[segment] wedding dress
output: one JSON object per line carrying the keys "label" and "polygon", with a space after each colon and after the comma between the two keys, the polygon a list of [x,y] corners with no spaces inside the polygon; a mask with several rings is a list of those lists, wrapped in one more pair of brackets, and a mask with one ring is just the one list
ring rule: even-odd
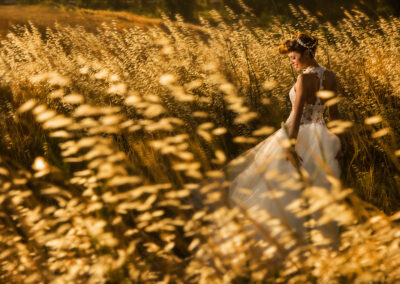
{"label": "wedding dress", "polygon": [[[230,183],[229,188],[229,196],[232,204],[249,209],[248,214],[250,218],[257,219],[257,215],[250,208],[263,209],[272,217],[279,220],[281,224],[276,226],[277,222],[260,219],[259,225],[271,235],[277,238],[285,236],[278,229],[285,226],[301,239],[307,232],[306,222],[310,220],[308,216],[299,216],[296,206],[296,200],[302,200],[302,191],[304,184],[300,174],[305,174],[309,185],[321,189],[325,189],[329,191],[331,186],[327,177],[328,173],[336,178],[340,177],[340,168],[336,156],[341,147],[339,138],[328,130],[323,117],[324,107],[318,96],[314,104],[305,104],[301,120],[295,147],[297,155],[302,159],[300,172],[290,162],[287,158],[288,129],[293,122],[294,104],[296,94],[294,86],[290,90],[289,95],[292,106],[292,110],[283,127],[270,136],[229,163],[224,169]],[[334,243],[338,243],[339,227],[333,222],[318,227],[325,238],[329,239]],[[323,88],[323,74],[326,69],[321,66],[307,68],[303,73],[316,73],[320,82],[319,90]],[[318,214],[313,214],[314,219],[319,219]],[[255,233],[261,239],[262,235]]]}

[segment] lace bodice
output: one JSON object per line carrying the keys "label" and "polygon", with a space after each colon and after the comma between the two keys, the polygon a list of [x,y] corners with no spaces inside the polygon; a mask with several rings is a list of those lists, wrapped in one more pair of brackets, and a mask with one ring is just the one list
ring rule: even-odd
{"label": "lace bodice", "polygon": [[[314,104],[305,104],[304,107],[302,117],[300,123],[302,125],[312,123],[326,124],[323,118],[324,106],[321,102],[318,96]],[[316,73],[319,79],[320,83],[319,90],[323,88],[322,84],[324,71],[326,70],[323,66],[319,66],[317,67],[310,67],[304,70],[303,73]],[[285,124],[289,126],[291,124],[294,117],[294,105],[296,94],[294,84],[289,93],[290,100],[292,105],[292,109],[290,114],[288,118],[285,123]]]}

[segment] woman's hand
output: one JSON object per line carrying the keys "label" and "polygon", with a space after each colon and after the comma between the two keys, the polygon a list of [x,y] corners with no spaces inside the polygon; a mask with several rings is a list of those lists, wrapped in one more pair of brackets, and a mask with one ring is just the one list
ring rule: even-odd
{"label": "woman's hand", "polygon": [[290,147],[287,152],[287,158],[286,158],[295,168],[299,168],[303,162],[303,160],[296,152],[294,147]]}
{"label": "woman's hand", "polygon": [[343,151],[341,148],[336,155],[335,158],[338,159],[342,158],[343,156]]}
{"label": "woman's hand", "polygon": [[343,142],[344,144],[343,139],[343,133],[340,134],[336,136],[339,138],[340,144],[340,148],[335,157],[337,159],[339,159],[343,157],[344,156],[343,151],[343,144],[344,146]]}

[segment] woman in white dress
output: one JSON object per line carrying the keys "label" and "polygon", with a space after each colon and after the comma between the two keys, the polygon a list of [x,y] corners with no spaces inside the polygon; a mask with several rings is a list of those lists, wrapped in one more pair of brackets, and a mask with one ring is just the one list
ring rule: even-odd
{"label": "woman in white dress", "polygon": [[[229,163],[224,169],[230,182],[229,189],[229,196],[233,206],[239,206],[243,209],[247,209],[247,215],[257,223],[256,231],[254,226],[247,227],[255,231],[257,236],[285,240],[288,231],[297,240],[294,244],[289,237],[285,249],[297,248],[296,243],[316,242],[310,239],[310,231],[322,233],[323,238],[314,237],[318,244],[325,245],[330,248],[337,247],[339,238],[339,228],[335,222],[324,222],[318,223],[322,210],[316,210],[311,214],[305,214],[307,208],[313,207],[313,198],[304,197],[304,188],[314,187],[314,192],[330,191],[331,186],[328,175],[339,178],[340,172],[337,156],[341,148],[340,138],[327,129],[323,116],[325,99],[320,98],[317,94],[319,90],[329,90],[336,93],[336,81],[334,73],[318,64],[314,57],[318,42],[315,37],[299,32],[295,38],[284,41],[279,48],[280,54],[287,54],[293,67],[302,72],[288,94],[293,108],[289,117],[279,130]],[[330,120],[338,119],[338,111],[336,105],[331,105],[328,109]],[[264,209],[268,216],[276,220],[260,218],[252,209]],[[315,220],[313,229],[310,229],[311,219]],[[287,230],[285,235],[283,228]]]}

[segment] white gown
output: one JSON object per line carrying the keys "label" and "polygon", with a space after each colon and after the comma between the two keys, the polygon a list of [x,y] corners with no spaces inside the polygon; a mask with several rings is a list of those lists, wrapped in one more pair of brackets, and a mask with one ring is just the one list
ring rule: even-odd
{"label": "white gown", "polygon": [[[307,233],[305,222],[310,221],[309,217],[296,216],[295,201],[302,197],[302,187],[299,181],[299,172],[287,159],[287,152],[285,145],[287,138],[287,132],[283,126],[273,134],[229,163],[224,169],[230,182],[229,189],[229,196],[233,206],[238,205],[243,208],[256,208],[264,209],[273,217],[279,219],[282,225],[304,241]],[[318,97],[315,104],[305,104],[295,148],[297,153],[302,159],[301,167],[306,171],[310,186],[324,188],[329,191],[330,187],[327,177],[327,172],[339,179],[340,169],[336,156],[341,147],[339,138],[328,130],[323,119],[324,106]],[[318,228],[326,238],[330,239],[332,244],[338,244],[339,229],[336,223],[331,222]],[[284,234],[279,233],[279,226],[275,226],[277,222],[260,220],[261,227],[276,238],[282,238]],[[318,75],[320,82],[320,89],[322,89],[323,74],[326,69],[321,66],[306,69],[304,73],[312,72]],[[293,86],[289,93],[292,106],[292,111],[284,124],[289,128],[293,118],[294,103],[296,94]],[[250,210],[248,216],[257,220],[257,214]],[[260,236],[256,230],[255,235],[265,239],[265,234]],[[318,219],[317,214],[313,214],[313,219]]]}

